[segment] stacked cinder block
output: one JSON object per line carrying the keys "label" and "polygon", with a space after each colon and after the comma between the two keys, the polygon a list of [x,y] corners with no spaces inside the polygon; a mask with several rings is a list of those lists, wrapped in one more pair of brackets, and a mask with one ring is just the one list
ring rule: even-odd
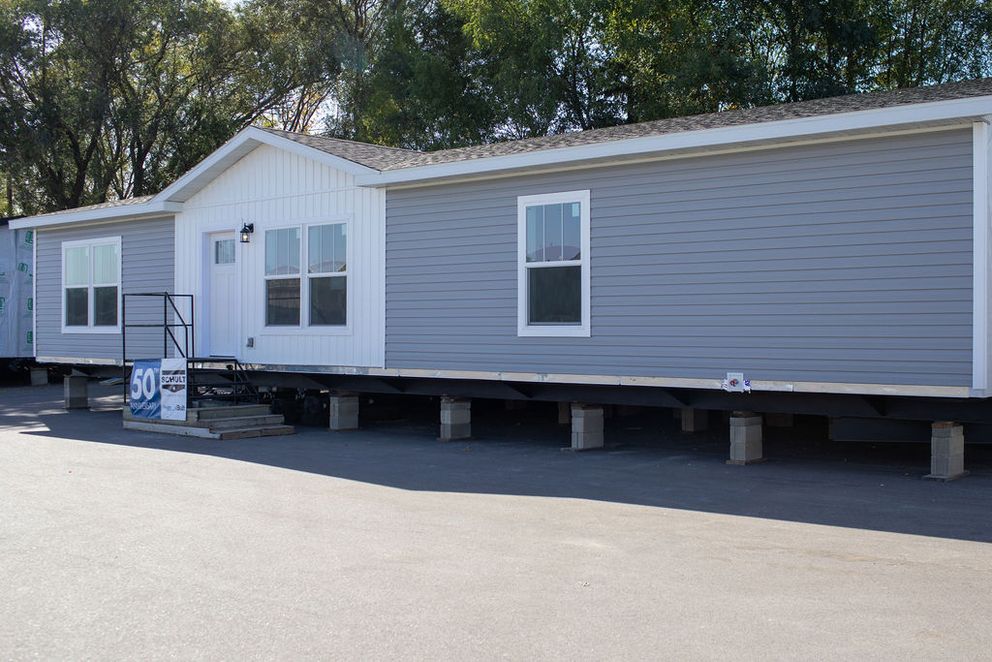
{"label": "stacked cinder block", "polygon": [[571,405],[571,449],[578,451],[600,448],[604,447],[604,411],[602,406],[598,406],[575,403]]}
{"label": "stacked cinder block", "polygon": [[337,431],[358,429],[359,423],[359,400],[357,396],[351,395],[331,395],[329,403],[330,414],[329,423],[329,429]]}
{"label": "stacked cinder block", "polygon": [[441,399],[440,418],[440,440],[445,441],[471,438],[471,401],[467,399],[445,397]]}

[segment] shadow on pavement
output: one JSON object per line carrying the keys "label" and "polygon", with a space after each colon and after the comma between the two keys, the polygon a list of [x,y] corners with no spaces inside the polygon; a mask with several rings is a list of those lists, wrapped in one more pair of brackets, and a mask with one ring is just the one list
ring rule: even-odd
{"label": "shadow on pavement", "polygon": [[[437,442],[436,409],[425,405],[405,412],[403,421],[364,421],[360,431],[333,433],[323,429],[301,427],[296,436],[228,441],[212,441],[122,430],[119,411],[62,411],[60,387],[0,389],[0,431],[13,429],[22,434],[207,455],[408,490],[587,499],[628,504],[976,541],[992,541],[992,446],[967,446],[965,459],[972,476],[949,484],[920,480],[928,467],[929,449],[925,444],[841,444],[816,439],[816,429],[768,430],[764,464],[745,467],[726,466],[726,431],[715,427],[708,434],[682,435],[666,409],[648,415],[611,419],[607,431],[607,450],[578,454],[559,450],[569,442],[567,428],[556,426],[553,408],[533,407],[524,411],[504,412],[493,403],[480,406],[474,424],[475,439],[467,442]],[[119,389],[90,389],[103,396],[90,400],[96,408],[114,406]]]}

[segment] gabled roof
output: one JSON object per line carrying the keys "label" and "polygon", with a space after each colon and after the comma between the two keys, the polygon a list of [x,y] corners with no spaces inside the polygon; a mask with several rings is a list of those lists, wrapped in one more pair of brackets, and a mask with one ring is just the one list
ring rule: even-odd
{"label": "gabled roof", "polygon": [[243,130],[159,194],[13,220],[11,227],[29,227],[108,219],[150,217],[181,210],[182,204],[217,176],[260,145],[267,144],[317,160],[355,176],[357,185],[378,186],[426,183],[459,177],[473,177],[532,168],[554,169],[574,164],[591,164],[764,144],[778,144],[813,138],[864,134],[873,131],[911,130],[922,127],[961,126],[964,122],[992,119],[992,77],[964,82],[854,95],[673,118],[586,131],[430,152],[420,152],[326,137],[253,127]]}

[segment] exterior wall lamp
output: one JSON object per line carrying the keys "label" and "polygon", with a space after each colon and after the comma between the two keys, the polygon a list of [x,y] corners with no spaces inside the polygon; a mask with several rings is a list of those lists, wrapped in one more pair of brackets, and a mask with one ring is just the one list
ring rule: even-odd
{"label": "exterior wall lamp", "polygon": [[254,231],[254,223],[244,223],[242,228],[240,231],[240,243],[249,243],[252,235]]}

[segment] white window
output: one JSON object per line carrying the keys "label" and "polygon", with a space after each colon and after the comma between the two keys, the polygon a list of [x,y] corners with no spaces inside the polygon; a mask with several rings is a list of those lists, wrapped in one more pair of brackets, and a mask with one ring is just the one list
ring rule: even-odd
{"label": "white window", "polygon": [[[343,327],[347,325],[348,258],[347,225],[342,222],[267,230],[265,235],[266,325],[271,327],[286,326]],[[305,274],[301,268],[301,264],[306,264]]]}
{"label": "white window", "polygon": [[63,288],[62,329],[64,333],[80,333],[93,332],[114,333],[120,331],[121,237],[111,237],[88,240],[62,242],[62,274]]}
{"label": "white window", "polygon": [[518,197],[518,336],[590,336],[590,300],[589,231],[590,223],[589,190]]}

